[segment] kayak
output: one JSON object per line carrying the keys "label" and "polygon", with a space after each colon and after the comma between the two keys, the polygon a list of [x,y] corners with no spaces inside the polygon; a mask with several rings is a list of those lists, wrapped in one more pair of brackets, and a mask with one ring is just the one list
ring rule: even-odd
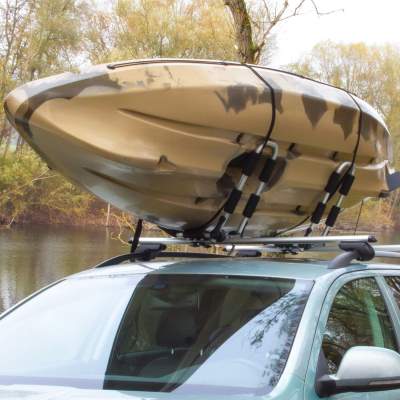
{"label": "kayak", "polygon": [[[243,220],[246,204],[254,200],[251,214],[246,220],[246,235],[269,235],[298,223],[314,212],[323,198],[326,206],[318,215],[325,218],[331,206],[351,207],[366,197],[384,197],[397,186],[398,176],[391,169],[391,139],[383,119],[370,105],[347,91],[297,75],[264,67],[228,62],[201,60],[157,59],[122,62],[92,67],[80,73],[67,73],[30,82],[12,91],[5,99],[5,111],[10,122],[49,166],[92,193],[119,208],[155,224],[172,233],[213,230],[221,213],[225,212],[224,229],[235,232]],[[346,196],[340,195],[338,183],[350,170],[354,179]],[[336,188],[326,195],[327,182],[336,170]],[[259,185],[263,169],[271,158],[274,162],[266,179]],[[233,191],[237,196],[229,212],[224,208]],[[252,162],[251,171],[244,174]]]}

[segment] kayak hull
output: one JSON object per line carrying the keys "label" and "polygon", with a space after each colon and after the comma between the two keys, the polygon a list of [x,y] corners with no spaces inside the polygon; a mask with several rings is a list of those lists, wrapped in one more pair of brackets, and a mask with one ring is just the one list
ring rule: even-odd
{"label": "kayak hull", "polygon": [[[253,70],[240,64],[185,60],[156,60],[95,67],[82,74],[65,74],[33,82],[16,89],[6,98],[5,107],[8,119],[49,165],[76,183],[114,205],[171,231],[181,231],[202,226],[216,214],[240,178],[243,159],[265,140],[268,130],[272,128],[271,139],[279,146],[277,166],[247,227],[247,233],[253,235],[269,234],[297,223],[312,212],[324,193],[324,188],[331,173],[343,163],[350,163],[354,157],[357,169],[355,183],[343,206],[349,207],[368,197],[377,197],[388,192],[387,179],[390,155],[390,138],[383,120],[368,104],[343,90],[287,73],[258,67]],[[227,224],[227,229],[235,230],[240,222],[242,210],[249,196],[260,184],[257,177],[264,160],[271,156],[271,150],[266,146],[254,175],[249,178],[238,206]],[[334,195],[331,205],[338,199]]]}

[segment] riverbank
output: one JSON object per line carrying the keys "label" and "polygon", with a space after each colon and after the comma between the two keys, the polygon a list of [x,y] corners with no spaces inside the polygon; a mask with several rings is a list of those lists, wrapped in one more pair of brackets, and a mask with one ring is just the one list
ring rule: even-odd
{"label": "riverbank", "polygon": [[0,227],[20,227],[33,225],[50,226],[81,227],[119,227],[118,221],[123,213],[112,207],[109,208],[107,204],[94,198],[86,208],[80,211],[59,209],[56,207],[37,207],[33,210],[29,209],[21,213],[13,219],[3,217],[0,221]]}
{"label": "riverbank", "polygon": [[[129,237],[131,231],[133,232],[135,225],[135,219],[133,216],[130,223],[125,225],[126,216],[122,217],[121,214],[117,216],[114,214],[108,218],[104,215],[95,215],[78,220],[68,218],[68,216],[57,218],[50,223],[45,219],[35,218],[31,221],[23,221],[9,225],[4,224],[0,224],[0,230],[15,229],[28,229],[33,226],[45,229],[109,229],[113,231],[115,236],[122,237]],[[358,225],[352,220],[347,218],[338,222],[336,226],[331,232],[331,234],[377,234],[381,233],[389,235],[392,233],[395,234],[400,231],[399,226],[392,223],[386,223],[370,221],[359,221]],[[145,223],[143,230],[143,235],[155,236],[160,235],[166,235],[163,231],[153,224]],[[316,228],[314,232],[322,233],[324,226],[322,223],[321,226]]]}
{"label": "riverbank", "polygon": [[[75,213],[57,209],[37,209],[22,214],[17,218],[11,221],[7,219],[0,220],[0,229],[11,228],[28,228],[31,226],[41,226],[45,228],[58,227],[67,229],[71,227],[76,228],[93,228],[98,229],[107,228],[111,228],[119,232],[133,230],[136,222],[136,218],[115,208],[100,200],[93,198],[91,206],[87,208],[86,212]],[[366,232],[370,233],[385,232],[395,232],[399,230],[398,220],[390,217],[390,211],[388,207],[370,199],[360,210],[360,206],[353,207],[352,209],[344,210],[338,219],[334,231],[343,233]],[[144,234],[149,233],[153,235],[158,232],[163,233],[156,225],[146,222],[143,230]]]}

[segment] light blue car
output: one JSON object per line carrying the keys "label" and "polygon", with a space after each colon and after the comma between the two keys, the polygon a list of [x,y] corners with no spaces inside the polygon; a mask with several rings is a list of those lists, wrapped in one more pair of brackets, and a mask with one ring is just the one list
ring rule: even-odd
{"label": "light blue car", "polygon": [[344,399],[400,399],[400,357],[399,353],[400,325],[400,267],[388,264],[352,264],[346,267],[329,270],[327,262],[238,258],[138,262],[92,269],[59,281],[27,299],[2,315],[0,322],[0,399],[86,400],[91,399],[241,399],[313,400],[321,398]]}

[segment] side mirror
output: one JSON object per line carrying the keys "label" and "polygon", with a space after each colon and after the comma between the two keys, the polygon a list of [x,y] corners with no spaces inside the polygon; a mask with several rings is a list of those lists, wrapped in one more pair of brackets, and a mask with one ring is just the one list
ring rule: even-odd
{"label": "side mirror", "polygon": [[400,354],[392,350],[377,347],[357,346],[349,349],[345,354],[340,364],[338,371],[336,375],[325,375],[316,381],[316,392],[321,397],[327,397],[338,393],[349,392],[367,392],[385,390],[400,389]]}

